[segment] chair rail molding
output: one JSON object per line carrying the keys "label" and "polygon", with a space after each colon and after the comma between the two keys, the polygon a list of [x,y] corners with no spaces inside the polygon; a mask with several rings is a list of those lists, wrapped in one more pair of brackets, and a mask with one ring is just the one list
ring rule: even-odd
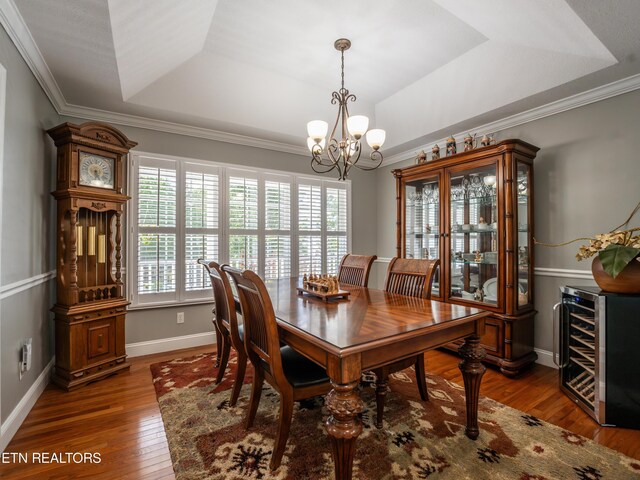
{"label": "chair rail molding", "polygon": [[[177,134],[307,156],[309,153],[307,147],[199,127],[87,107],[67,103],[62,93],[13,0],[0,0],[0,21],[58,113],[64,115],[116,124]],[[592,103],[629,92],[640,88],[640,73],[547,104],[482,125],[456,133],[456,137],[461,137],[468,131],[496,132]],[[422,149],[428,152],[435,143],[446,143],[444,138],[385,158],[384,164],[389,165],[414,158],[416,152]]]}
{"label": "chair rail molding", "polygon": [[7,298],[23,291],[28,290],[53,279],[56,277],[56,271],[52,270],[32,277],[5,285],[0,286],[0,300]]}

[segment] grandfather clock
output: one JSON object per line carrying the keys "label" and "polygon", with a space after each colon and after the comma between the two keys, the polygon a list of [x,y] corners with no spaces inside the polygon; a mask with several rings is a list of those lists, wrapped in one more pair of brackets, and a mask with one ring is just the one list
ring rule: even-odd
{"label": "grandfather clock", "polygon": [[68,390],[129,368],[125,351],[125,318],[127,302],[121,275],[124,207],[129,197],[124,194],[124,163],[129,150],[138,144],[128,139],[121,131],[105,124],[91,122],[80,125],[65,123],[47,131],[57,147],[57,185],[53,195],[57,201],[57,300],[52,310],[55,314],[55,350],[56,362],[53,382]]}

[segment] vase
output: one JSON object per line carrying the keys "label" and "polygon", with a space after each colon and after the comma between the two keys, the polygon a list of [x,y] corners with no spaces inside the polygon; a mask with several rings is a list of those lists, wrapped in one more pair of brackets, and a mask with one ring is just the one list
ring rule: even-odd
{"label": "vase", "polygon": [[627,294],[640,294],[640,262],[634,259],[614,278],[604,271],[599,257],[595,256],[592,265],[592,272],[595,280],[598,285],[603,291],[607,292]]}

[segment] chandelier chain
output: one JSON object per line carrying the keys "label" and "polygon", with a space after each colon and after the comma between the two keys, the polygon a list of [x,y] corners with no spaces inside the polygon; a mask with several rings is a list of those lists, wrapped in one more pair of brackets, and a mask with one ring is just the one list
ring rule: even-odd
{"label": "chandelier chain", "polygon": [[341,89],[344,90],[344,49],[341,49]]}

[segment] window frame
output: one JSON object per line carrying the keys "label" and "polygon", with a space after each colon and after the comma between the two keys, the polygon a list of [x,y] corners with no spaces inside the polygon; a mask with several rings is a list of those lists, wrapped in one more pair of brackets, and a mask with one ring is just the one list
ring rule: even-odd
{"label": "window frame", "polygon": [[[324,178],[318,175],[297,174],[278,170],[139,151],[131,151],[129,155],[127,189],[131,198],[126,207],[125,221],[128,234],[126,239],[125,280],[130,310],[166,307],[189,304],[211,303],[210,286],[200,290],[186,291],[185,247],[186,241],[186,190],[185,186],[186,172],[191,171],[218,175],[218,260],[220,264],[229,262],[229,239],[232,234],[243,234],[244,229],[231,229],[229,223],[229,177],[254,178],[258,180],[258,231],[246,230],[247,234],[258,234],[258,274],[264,278],[266,262],[266,235],[290,235],[291,276],[296,277],[306,272],[299,272],[298,188],[300,184],[321,186],[321,221],[322,263],[323,273],[327,268],[327,236],[333,236],[337,232],[328,232],[326,226],[326,188],[337,188],[346,190],[347,212],[346,238],[347,252],[351,252],[352,232],[352,213],[351,180],[341,181]],[[140,294],[137,290],[138,258],[138,236],[140,229],[138,225],[138,174],[141,162],[143,166],[156,162],[163,165],[174,164],[176,172],[176,219],[176,291],[159,294]],[[264,184],[268,181],[290,183],[289,231],[266,229],[266,189]]]}

